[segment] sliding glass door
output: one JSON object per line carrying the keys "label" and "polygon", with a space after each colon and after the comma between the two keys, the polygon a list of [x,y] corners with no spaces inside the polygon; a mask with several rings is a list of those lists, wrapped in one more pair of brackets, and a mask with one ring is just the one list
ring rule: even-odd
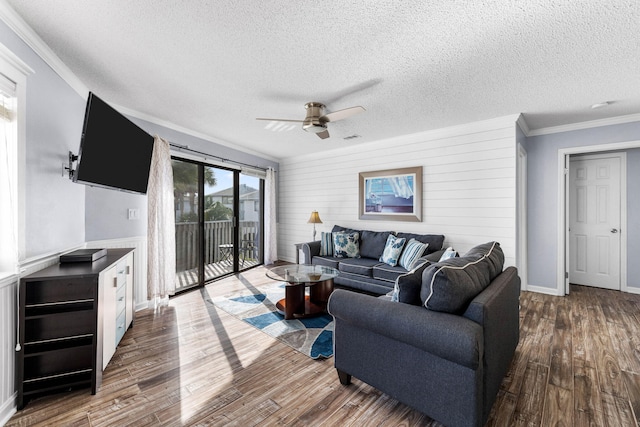
{"label": "sliding glass door", "polygon": [[200,189],[199,168],[198,164],[172,159],[174,186],[176,258],[176,290],[180,291],[198,285],[201,281],[200,236],[200,211],[199,207]]}
{"label": "sliding glass door", "polygon": [[238,171],[216,167],[188,160],[174,158],[172,162],[174,175],[174,192],[176,211],[176,247],[177,291],[188,289],[225,275],[245,269],[262,263],[262,254],[263,180],[242,174]]}
{"label": "sliding glass door", "polygon": [[204,186],[204,270],[205,275],[204,280],[208,281],[227,274],[234,272],[235,248],[235,230],[234,226],[235,210],[234,206],[235,182],[236,171],[217,168],[209,166],[204,166],[205,181]]}
{"label": "sliding glass door", "polygon": [[240,265],[241,269],[248,268],[263,262],[263,251],[264,247],[262,238],[263,234],[264,190],[264,180],[254,176],[240,174],[239,201],[239,213]]}

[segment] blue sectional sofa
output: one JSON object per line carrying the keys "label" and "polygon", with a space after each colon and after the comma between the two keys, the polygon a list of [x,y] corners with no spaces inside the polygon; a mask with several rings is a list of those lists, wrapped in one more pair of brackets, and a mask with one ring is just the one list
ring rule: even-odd
{"label": "blue sectional sofa", "polygon": [[519,307],[520,279],[514,266],[503,269],[504,256],[497,242],[490,242],[473,249],[463,256],[432,264],[426,263],[397,279],[392,296],[378,297],[342,289],[335,290],[329,299],[328,310],[334,317],[334,365],[343,386],[350,384],[352,376],[373,386],[449,427],[481,427],[487,421],[502,381],[508,370],[519,340]]}
{"label": "blue sectional sofa", "polygon": [[385,231],[356,230],[335,225],[331,233],[345,232],[350,233],[358,232],[359,257],[337,257],[333,255],[321,255],[321,241],[306,242],[301,245],[306,264],[322,265],[337,268],[341,272],[334,280],[335,284],[341,286],[380,295],[386,294],[392,291],[397,277],[408,272],[408,269],[400,265],[393,266],[380,261],[389,235],[393,235],[399,238],[404,238],[407,242],[413,238],[428,245],[422,258],[435,263],[439,260],[443,252],[444,235],[419,234]]}

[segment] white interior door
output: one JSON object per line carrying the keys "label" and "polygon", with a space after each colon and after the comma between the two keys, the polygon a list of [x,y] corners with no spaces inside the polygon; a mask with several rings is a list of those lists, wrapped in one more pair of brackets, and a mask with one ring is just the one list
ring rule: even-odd
{"label": "white interior door", "polygon": [[571,283],[620,290],[620,239],[621,209],[621,157],[615,155],[600,155],[572,158],[570,166],[569,217],[570,258],[569,277]]}

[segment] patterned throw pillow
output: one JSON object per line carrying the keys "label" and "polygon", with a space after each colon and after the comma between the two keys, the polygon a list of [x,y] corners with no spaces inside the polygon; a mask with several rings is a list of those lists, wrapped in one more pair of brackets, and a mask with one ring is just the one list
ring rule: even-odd
{"label": "patterned throw pillow", "polygon": [[387,239],[385,247],[382,255],[378,260],[392,266],[397,265],[399,257],[406,242],[406,238],[399,238],[393,235],[389,235]]}
{"label": "patterned throw pillow", "polygon": [[329,232],[321,232],[321,246],[319,256],[333,256],[334,250],[333,237],[333,233]]}
{"label": "patterned throw pillow", "polygon": [[413,238],[408,241],[403,251],[398,264],[407,270],[411,270],[414,262],[423,255],[427,248],[428,244],[420,242]]}
{"label": "patterned throw pillow", "polygon": [[334,256],[338,258],[360,258],[359,241],[359,233],[357,232],[346,233],[342,232],[333,233],[334,250]]}
{"label": "patterned throw pillow", "polygon": [[446,259],[453,258],[457,256],[457,251],[455,251],[452,247],[448,247],[443,254],[440,259],[439,262],[445,261]]}

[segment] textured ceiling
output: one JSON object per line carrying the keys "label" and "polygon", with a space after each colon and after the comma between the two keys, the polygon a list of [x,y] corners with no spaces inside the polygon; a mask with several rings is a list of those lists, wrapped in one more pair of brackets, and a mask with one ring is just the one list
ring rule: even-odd
{"label": "textured ceiling", "polygon": [[[247,150],[282,158],[523,112],[529,128],[534,129],[640,113],[640,2],[636,0],[419,1],[294,1],[59,0],[7,0],[18,13],[88,88],[109,102]],[[332,138],[322,140],[296,126],[277,131],[264,129],[270,124],[254,120],[258,117],[304,119],[307,101],[325,102],[329,112],[361,104],[368,111],[328,126]],[[591,104],[609,100],[607,108],[591,109]],[[346,140],[342,139],[357,133],[361,138]]]}

